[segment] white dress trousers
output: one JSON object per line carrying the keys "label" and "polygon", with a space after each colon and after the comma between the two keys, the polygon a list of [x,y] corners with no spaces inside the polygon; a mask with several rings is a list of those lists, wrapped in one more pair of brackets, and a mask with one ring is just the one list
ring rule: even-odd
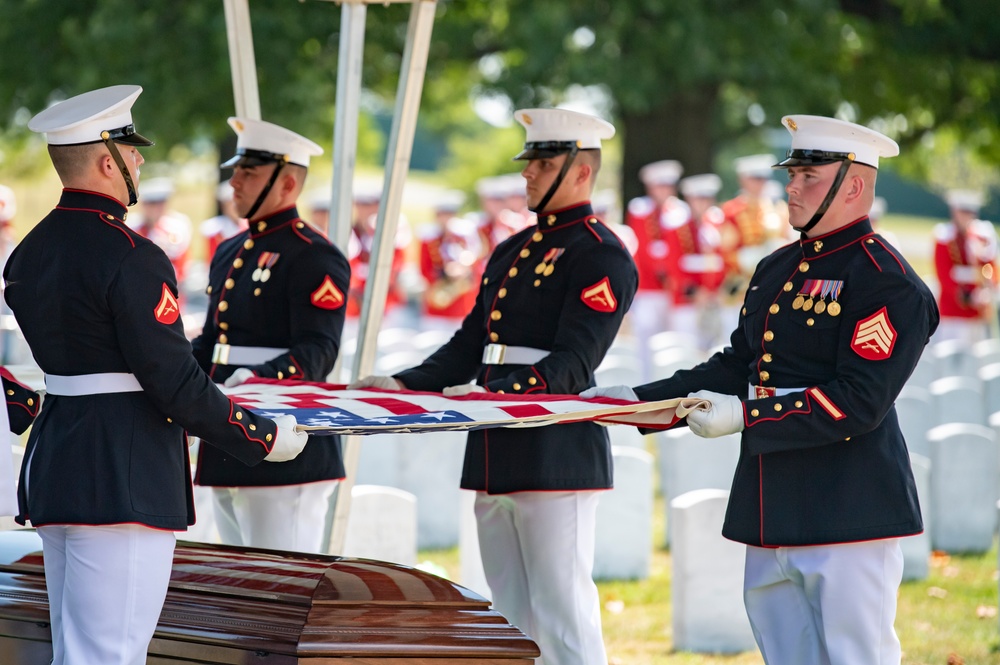
{"label": "white dress trousers", "polygon": [[638,345],[639,353],[639,358],[645,382],[652,379],[652,353],[649,347],[649,340],[654,334],[673,329],[672,323],[671,300],[670,296],[666,291],[650,290],[643,289],[636,292],[627,316]]}
{"label": "white dress trousers", "polygon": [[608,665],[602,635],[599,595],[592,577],[594,560],[596,511],[600,495],[599,491],[537,491],[498,495],[476,492],[475,507],[483,566],[496,609],[537,643],[542,653],[538,665]]}
{"label": "white dress trousers", "polygon": [[53,650],[53,665],[145,665],[149,642],[153,635],[167,592],[176,540],[174,533],[133,524],[96,526],[42,526],[37,529],[43,543],[44,564],[50,609]]}
{"label": "white dress trousers", "polygon": [[744,602],[756,640],[766,665],[900,665],[901,648],[893,626],[897,603],[897,592],[902,578],[903,560],[898,538],[820,546],[765,548],[747,546],[745,569]]}
{"label": "white dress trousers", "polygon": [[330,497],[340,481],[330,480],[293,485],[250,487],[213,487],[216,523],[224,544],[312,553],[326,553],[326,545],[323,541]]}

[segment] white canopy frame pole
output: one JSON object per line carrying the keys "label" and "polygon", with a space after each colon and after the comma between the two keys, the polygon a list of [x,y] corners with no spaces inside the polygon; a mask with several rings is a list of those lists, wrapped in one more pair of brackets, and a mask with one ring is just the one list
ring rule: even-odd
{"label": "white canopy frame pole", "polygon": [[[410,16],[387,155],[385,184],[378,212],[370,262],[359,325],[359,338],[352,371],[352,378],[370,374],[374,366],[378,332],[381,325],[390,280],[403,188],[408,174],[436,7],[436,0],[415,0]],[[351,492],[360,457],[360,437],[348,437],[344,446],[346,477],[338,489],[328,552],[338,554],[343,551],[351,500]]]}
{"label": "white canopy frame pole", "polygon": [[230,60],[236,115],[255,120],[261,120],[260,103],[251,25],[249,11],[248,0],[223,0]]}
{"label": "white canopy frame pole", "polygon": [[341,9],[341,30],[338,61],[335,118],[332,159],[333,163],[331,210],[327,232],[329,237],[346,253],[350,235],[353,203],[352,188],[357,157],[357,149],[364,41],[367,11],[367,5],[360,3],[344,3]]}

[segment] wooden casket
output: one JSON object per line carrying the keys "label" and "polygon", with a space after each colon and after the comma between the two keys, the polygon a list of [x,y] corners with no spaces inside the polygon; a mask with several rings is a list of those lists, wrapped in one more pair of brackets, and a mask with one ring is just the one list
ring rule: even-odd
{"label": "wooden casket", "polygon": [[[212,545],[178,541],[168,594],[149,652],[148,664],[305,665],[528,665],[539,653],[535,644],[490,607],[489,601],[447,580],[409,567],[376,561]],[[34,530],[0,531],[0,662],[4,665],[47,665],[52,656],[41,542]]]}

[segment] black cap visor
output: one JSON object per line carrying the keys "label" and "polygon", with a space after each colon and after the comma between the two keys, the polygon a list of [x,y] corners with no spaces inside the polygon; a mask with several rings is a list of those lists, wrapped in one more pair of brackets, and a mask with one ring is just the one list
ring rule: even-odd
{"label": "black cap visor", "polygon": [[788,151],[785,159],[771,168],[784,168],[800,166],[814,166],[830,164],[842,161],[853,161],[854,157],[853,153],[834,152],[829,151],[817,150],[794,149]]}
{"label": "black cap visor", "polygon": [[151,146],[155,143],[135,131],[134,125],[131,124],[121,128],[113,130],[108,130],[110,135],[110,139],[121,144],[135,146]]}
{"label": "black cap visor", "polygon": [[284,154],[280,154],[259,150],[241,148],[237,150],[237,154],[219,166],[222,168],[228,168],[237,166],[250,167],[259,166],[276,163],[283,163],[287,161],[287,156]]}
{"label": "black cap visor", "polygon": [[524,149],[517,155],[513,159],[513,161],[549,158],[568,153],[576,146],[577,142],[573,141],[542,141],[538,142],[531,142],[525,143]]}

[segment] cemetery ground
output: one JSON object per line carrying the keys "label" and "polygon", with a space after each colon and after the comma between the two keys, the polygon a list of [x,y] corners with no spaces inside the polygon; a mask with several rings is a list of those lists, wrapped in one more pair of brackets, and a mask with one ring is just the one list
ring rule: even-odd
{"label": "cemetery ground", "polygon": [[[904,665],[1000,665],[1000,632],[998,628],[998,553],[996,539],[990,553],[971,555],[933,554],[928,579],[902,583],[895,626],[902,644]],[[672,637],[671,574],[671,553],[661,545],[654,550],[650,577],[644,580],[598,582],[602,606],[603,631],[610,665],[763,665],[763,660],[757,651],[729,655],[674,652]],[[444,569],[452,579],[459,579],[459,557],[456,549],[419,552],[418,561],[432,563]],[[658,500],[654,515],[654,543],[663,543],[664,513],[662,500]]]}

